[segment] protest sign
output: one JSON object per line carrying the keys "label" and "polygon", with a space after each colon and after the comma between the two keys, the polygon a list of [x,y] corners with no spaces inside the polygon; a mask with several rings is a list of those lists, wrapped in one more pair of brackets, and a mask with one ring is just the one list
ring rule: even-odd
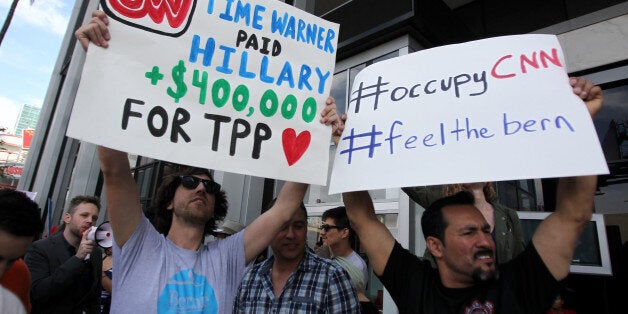
{"label": "protest sign", "polygon": [[355,79],[349,99],[348,120],[337,150],[330,182],[330,193],[349,191],[411,186],[600,174],[608,171],[592,121],[582,100],[573,93],[568,81],[563,55],[557,37],[549,35],[523,35],[495,38],[430,49],[374,64],[361,71]]}
{"label": "protest sign", "polygon": [[331,128],[318,123],[332,82],[339,26],[277,1],[213,0],[140,1],[102,0],[101,5],[109,17],[111,38],[108,49],[93,46],[89,48],[67,135],[103,146],[163,160],[214,169],[265,177],[319,184],[326,183]]}

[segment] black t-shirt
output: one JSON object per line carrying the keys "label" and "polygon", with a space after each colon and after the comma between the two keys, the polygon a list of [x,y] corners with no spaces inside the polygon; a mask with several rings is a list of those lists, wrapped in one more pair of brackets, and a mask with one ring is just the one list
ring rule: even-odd
{"label": "black t-shirt", "polygon": [[441,283],[438,271],[430,266],[429,262],[420,259],[396,243],[386,265],[384,272],[380,279],[391,295],[401,313],[432,313],[436,314],[447,313],[481,314],[486,313],[545,313],[552,303],[559,290],[560,283],[555,280],[541,259],[532,243],[518,256],[509,262],[499,266],[499,279],[468,288],[452,289],[444,287]]}

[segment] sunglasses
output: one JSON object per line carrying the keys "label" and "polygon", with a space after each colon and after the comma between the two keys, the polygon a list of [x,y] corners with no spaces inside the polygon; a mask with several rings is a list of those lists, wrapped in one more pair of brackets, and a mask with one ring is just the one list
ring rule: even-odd
{"label": "sunglasses", "polygon": [[198,184],[202,182],[206,192],[210,194],[214,194],[220,191],[221,185],[209,179],[203,179],[190,175],[183,175],[178,177],[181,179],[181,185],[186,188],[191,190],[197,188]]}
{"label": "sunglasses", "polygon": [[320,229],[326,231],[324,232],[328,232],[331,229],[337,229],[339,230],[347,228],[345,227],[337,226],[325,224],[322,224],[320,227]]}

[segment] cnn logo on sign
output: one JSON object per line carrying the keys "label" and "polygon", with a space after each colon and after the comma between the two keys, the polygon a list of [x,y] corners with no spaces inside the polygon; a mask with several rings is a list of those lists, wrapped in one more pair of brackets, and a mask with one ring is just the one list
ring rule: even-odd
{"label": "cnn logo on sign", "polygon": [[197,0],[102,0],[101,4],[107,15],[127,25],[155,33],[174,37],[178,37],[186,31],[191,21]]}

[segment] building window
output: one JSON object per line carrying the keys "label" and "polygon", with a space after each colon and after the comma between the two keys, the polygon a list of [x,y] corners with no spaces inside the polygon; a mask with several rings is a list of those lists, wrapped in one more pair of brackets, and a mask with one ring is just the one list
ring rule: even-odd
{"label": "building window", "polygon": [[376,58],[341,71],[334,74],[334,76],[330,94],[336,100],[337,110],[339,114],[345,113],[349,97],[348,96],[351,90],[355,78],[359,72],[368,66],[381,61],[399,56],[399,51],[397,50]]}
{"label": "building window", "polygon": [[603,86],[604,90],[604,105],[594,119],[594,123],[609,169],[609,175],[600,175],[598,181],[598,189],[595,200],[596,206],[596,211],[606,213],[625,213],[628,209],[628,82],[625,80],[619,83],[613,83]]}
{"label": "building window", "polygon": [[156,192],[156,184],[157,178],[161,164],[158,160],[156,160],[139,156],[136,156],[137,166],[132,169],[133,176],[135,180],[139,195],[142,211],[146,213],[149,218],[152,215],[148,212],[152,203],[153,198]]}
{"label": "building window", "polygon": [[[381,61],[399,56],[399,49],[385,53],[377,57],[341,70],[335,73],[331,89],[330,94],[335,99],[339,116],[347,111],[346,109],[352,84],[357,74],[366,67]],[[305,198],[306,204],[310,204],[342,202],[341,194],[329,195],[328,186],[323,186],[311,185]],[[370,191],[373,199],[393,199],[398,198],[398,189],[382,189]],[[329,178],[331,175],[333,161],[336,151],[335,145],[331,144],[330,149],[328,173]]]}
{"label": "building window", "polygon": [[516,210],[527,211],[538,211],[536,190],[534,180],[517,180],[515,181],[504,181],[496,182],[495,186],[497,194],[497,198],[499,203],[505,206]]}
{"label": "building window", "polygon": [[344,5],[345,5],[353,0],[326,0],[324,1],[314,1],[314,14],[317,16],[322,16],[331,12]]}

